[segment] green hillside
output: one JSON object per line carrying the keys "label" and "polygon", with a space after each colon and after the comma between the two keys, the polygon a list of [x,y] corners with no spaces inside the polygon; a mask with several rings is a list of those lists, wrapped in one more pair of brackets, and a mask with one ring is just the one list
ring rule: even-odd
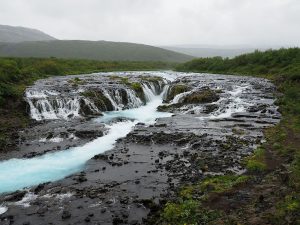
{"label": "green hillside", "polygon": [[112,60],[117,61],[153,61],[176,62],[184,62],[192,59],[194,57],[156,47],[146,45],[129,43],[119,42],[97,41],[62,40],[56,40],[52,41],[27,42],[17,43],[0,43],[0,56],[9,57],[37,57],[41,58],[50,57],[64,58],[83,59],[103,60],[110,61]]}
{"label": "green hillside", "polygon": [[299,80],[300,76],[300,48],[291,48],[287,49],[273,50],[263,51],[257,51],[257,50],[253,53],[245,54],[238,56],[232,59],[227,58],[223,59],[221,57],[205,58],[198,58],[177,66],[177,71],[202,72],[215,73],[232,74],[257,75],[272,75],[278,77],[284,75]]}
{"label": "green hillside", "polygon": [[0,25],[0,42],[14,42],[35,41],[42,41],[55,40],[55,38],[38,30],[29,28],[4,25]]}

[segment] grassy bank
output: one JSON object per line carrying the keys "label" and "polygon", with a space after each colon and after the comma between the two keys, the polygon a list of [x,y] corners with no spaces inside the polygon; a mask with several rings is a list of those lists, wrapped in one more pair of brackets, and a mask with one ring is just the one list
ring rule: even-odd
{"label": "grassy bank", "polygon": [[[268,78],[277,86],[279,93],[274,93],[278,99],[277,104],[282,115],[282,121],[277,125],[264,131],[267,141],[263,144],[249,157],[244,160],[244,164],[248,171],[245,176],[238,176],[230,175],[207,178],[206,180],[182,187],[178,191],[177,200],[166,203],[159,216],[158,224],[287,224],[300,224],[300,48],[272,50],[264,52],[256,52],[239,56],[232,59],[223,59],[219,57],[196,59],[176,67],[176,71],[226,74],[249,75]],[[249,196],[249,198],[241,199],[241,195]]]}
{"label": "grassy bank", "polygon": [[23,99],[23,94],[26,86],[31,85],[38,79],[46,78],[51,76],[90,73],[104,71],[102,72],[115,71],[153,70],[169,69],[174,66],[174,64],[162,62],[136,62],[124,61],[116,62],[112,61],[108,62],[88,60],[74,60],[50,58],[49,59],[27,58],[0,58],[0,151],[4,151],[13,148],[18,138],[16,130],[26,126],[29,124],[29,118],[27,112],[26,105]]}

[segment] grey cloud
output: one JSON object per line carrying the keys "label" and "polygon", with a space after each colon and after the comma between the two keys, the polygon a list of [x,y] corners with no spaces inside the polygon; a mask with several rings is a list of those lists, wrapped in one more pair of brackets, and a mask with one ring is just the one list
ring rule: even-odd
{"label": "grey cloud", "polygon": [[300,35],[300,0],[294,0],[175,0],[54,0],[48,1],[34,0],[0,0],[0,24],[17,25],[39,29],[61,39],[78,39],[124,41],[160,45],[188,44],[240,45],[245,44],[254,46],[269,45],[279,45],[292,46],[299,45]]}

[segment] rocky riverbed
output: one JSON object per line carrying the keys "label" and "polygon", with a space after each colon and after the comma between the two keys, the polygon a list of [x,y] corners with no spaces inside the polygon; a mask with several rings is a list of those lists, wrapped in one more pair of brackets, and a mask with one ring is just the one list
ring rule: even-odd
{"label": "rocky riverbed", "polygon": [[[55,152],[82,145],[109,133],[109,125],[122,121],[136,120],[134,127],[126,136],[117,140],[113,148],[90,159],[81,170],[60,180],[45,183],[14,192],[0,194],[0,224],[144,224],[148,215],[156,210],[167,200],[173,198],[176,190],[180,185],[202,180],[206,177],[222,174],[241,174],[245,172],[242,162],[263,140],[263,129],[278,123],[280,116],[274,103],[274,86],[267,80],[258,78],[203,74],[189,74],[169,72],[129,72],[125,73],[95,74],[90,76],[82,75],[48,79],[37,82],[34,86],[27,89],[26,96],[30,109],[30,114],[36,121],[33,126],[20,132],[19,151],[7,153],[0,156],[3,161],[10,158],[34,158],[49,152]],[[147,117],[147,111],[135,111],[140,115],[130,116],[110,116],[108,121],[103,121],[108,111],[118,111],[139,107],[152,101],[151,96],[160,95],[164,103],[157,108],[167,116],[160,116],[154,123],[135,119]]]}

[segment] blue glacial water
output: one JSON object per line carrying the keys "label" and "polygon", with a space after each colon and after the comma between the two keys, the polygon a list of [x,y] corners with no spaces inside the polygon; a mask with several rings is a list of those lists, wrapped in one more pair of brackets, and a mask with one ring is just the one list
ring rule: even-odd
{"label": "blue glacial water", "polygon": [[[154,123],[156,118],[172,116],[170,113],[162,113],[156,111],[157,106],[161,104],[163,94],[158,96],[152,95],[147,96],[150,100],[146,105],[138,108],[121,111],[116,111],[104,114],[104,116],[95,120],[95,122],[100,122],[110,124],[105,126],[109,127],[109,131],[106,135],[86,144],[82,146],[53,153],[48,153],[42,156],[36,157],[29,159],[12,159],[0,162],[0,193],[11,192],[46,182],[59,180],[74,173],[78,172],[84,169],[85,163],[95,155],[102,153],[108,150],[112,149],[117,139],[124,137],[130,132],[136,123],[141,122],[148,124]],[[125,117],[133,120],[114,123],[106,123],[117,117]]]}

